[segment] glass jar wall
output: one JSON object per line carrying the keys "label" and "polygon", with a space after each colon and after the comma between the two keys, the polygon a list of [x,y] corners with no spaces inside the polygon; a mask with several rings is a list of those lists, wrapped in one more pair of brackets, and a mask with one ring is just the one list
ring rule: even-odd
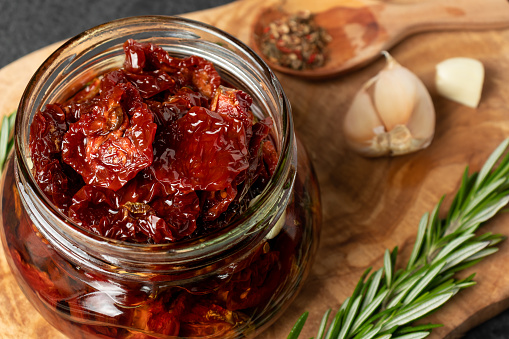
{"label": "glass jar wall", "polygon": [[[56,51],[38,70],[29,84],[20,104],[16,121],[15,150],[7,165],[2,182],[2,240],[9,264],[23,292],[40,313],[55,327],[72,338],[151,338],[182,337],[237,338],[256,335],[276,320],[295,296],[309,270],[318,242],[320,222],[320,206],[318,189],[313,170],[305,151],[294,136],[290,107],[279,83],[267,66],[243,44],[227,34],[207,25],[179,18],[163,17],[135,17],[116,21],[91,29],[72,39]],[[249,93],[253,99],[252,112],[259,118],[270,116],[274,123],[272,137],[279,156],[279,161],[272,177],[263,191],[245,210],[225,227],[199,238],[164,244],[138,244],[109,239],[90,232],[80,227],[52,204],[34,181],[29,144],[30,125],[37,111],[46,104],[63,101],[101,73],[123,66],[123,43],[129,38],[157,44],[176,57],[197,55],[211,61],[226,82]]]}

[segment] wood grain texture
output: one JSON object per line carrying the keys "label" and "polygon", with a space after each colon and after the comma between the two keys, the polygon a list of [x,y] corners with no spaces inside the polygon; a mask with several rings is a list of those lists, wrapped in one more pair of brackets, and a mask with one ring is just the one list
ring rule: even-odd
{"label": "wood grain texture", "polygon": [[[350,295],[361,273],[369,266],[382,267],[384,249],[398,246],[405,259],[410,253],[419,220],[423,213],[430,211],[444,193],[450,198],[458,188],[462,172],[468,164],[472,170],[478,170],[489,154],[509,133],[509,29],[501,30],[438,32],[412,36],[391,50],[391,55],[421,78],[430,91],[436,108],[437,120],[435,139],[427,150],[396,158],[365,159],[347,149],[341,135],[343,117],[354,94],[363,83],[384,67],[381,59],[353,73],[325,81],[312,82],[281,74],[277,74],[291,102],[297,132],[309,151],[316,169],[321,188],[323,207],[323,223],[320,247],[311,273],[293,304],[261,338],[284,338],[303,311],[311,311],[302,337],[314,336],[322,315],[329,308],[337,309],[345,298]],[[461,292],[441,310],[427,318],[426,322],[444,323],[444,327],[435,330],[430,338],[457,338],[467,330],[509,306],[509,276],[506,271],[509,260],[509,242],[503,242],[498,253],[463,274],[477,273],[477,286]],[[23,296],[8,269],[3,253],[0,254],[0,318],[3,338],[64,338],[44,321]],[[477,109],[471,109],[437,96],[433,83],[435,65],[446,58],[457,56],[477,57],[486,67],[486,77],[480,105]],[[0,70],[0,114],[4,115],[14,110],[31,75],[47,56],[56,48],[58,43],[29,55]],[[249,0],[185,16],[207,22],[225,30],[247,42],[254,15],[259,9],[258,2]],[[509,215],[500,215],[486,225],[483,230],[509,235]],[[446,198],[445,207],[451,201]]]}

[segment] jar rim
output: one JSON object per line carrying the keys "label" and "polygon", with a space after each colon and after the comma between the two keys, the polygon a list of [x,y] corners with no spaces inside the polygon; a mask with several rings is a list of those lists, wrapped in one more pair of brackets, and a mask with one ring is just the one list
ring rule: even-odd
{"label": "jar rim", "polygon": [[[288,176],[291,171],[292,163],[285,155],[291,153],[295,142],[290,104],[278,79],[268,66],[254,51],[241,41],[229,34],[215,27],[205,23],[181,17],[155,15],[157,16],[138,16],[119,19],[96,26],[77,35],[66,42],[48,57],[33,75],[26,88],[19,105],[15,128],[15,154],[19,171],[37,199],[41,202],[43,208],[59,216],[67,235],[126,253],[130,251],[166,254],[170,252],[175,255],[190,253],[209,253],[208,249],[212,244],[218,250],[233,239],[245,239],[253,230],[253,226],[246,222],[264,208],[268,208],[277,203],[270,198],[276,192],[282,192],[288,184]],[[92,37],[107,39],[112,32],[120,27],[138,27],[144,25],[155,25],[159,29],[161,24],[170,23],[200,30],[223,39],[243,53],[243,56],[253,61],[261,73],[277,93],[279,109],[282,115],[280,156],[276,169],[257,201],[240,215],[230,224],[222,229],[198,238],[160,244],[134,243],[107,238],[93,233],[79,226],[56,207],[43,192],[33,178],[27,158],[24,154],[26,139],[26,131],[22,131],[23,121],[27,114],[32,115],[41,108],[42,103],[33,104],[35,92],[39,90],[38,82],[47,79],[48,73],[55,71],[55,62],[65,57],[67,53]]]}

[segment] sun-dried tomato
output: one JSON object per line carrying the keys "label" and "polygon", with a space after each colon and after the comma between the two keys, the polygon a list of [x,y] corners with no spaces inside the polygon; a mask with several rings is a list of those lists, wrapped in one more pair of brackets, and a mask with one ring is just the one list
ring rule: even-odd
{"label": "sun-dried tomato", "polygon": [[140,74],[126,72],[125,74],[128,80],[137,88],[140,93],[142,98],[149,98],[157,94],[169,89],[173,89],[175,85],[175,81],[165,72],[161,70],[155,70],[155,71],[139,73]]}
{"label": "sun-dried tomato", "polygon": [[[186,305],[187,295],[184,293],[177,294],[176,296],[168,292],[164,292],[158,299],[143,307],[134,310],[133,322],[133,326],[149,333],[154,333],[159,337],[162,335],[171,336],[175,336],[179,335],[180,327],[180,319],[183,313],[186,309]],[[149,338],[147,333],[147,337],[143,336],[140,338]]]}
{"label": "sun-dried tomato", "polygon": [[76,103],[81,103],[86,102],[91,99],[98,95],[100,90],[101,82],[100,78],[94,78],[86,87],[78,92],[72,97],[70,101]]}
{"label": "sun-dried tomato", "polygon": [[228,309],[233,310],[239,310],[257,306],[269,301],[271,296],[279,285],[281,277],[281,267],[278,262],[279,256],[279,252],[275,251],[271,251],[267,253],[263,253],[258,257],[253,258],[252,264],[248,267],[235,274],[230,283],[224,287],[228,292],[226,303]]}
{"label": "sun-dried tomato", "polygon": [[211,62],[207,60],[197,56],[191,56],[183,60],[181,67],[181,72],[190,76],[191,82],[199,91],[207,97],[211,98],[221,83],[221,79],[219,75]]}
{"label": "sun-dried tomato", "polygon": [[222,86],[219,86],[211,103],[211,110],[215,111],[221,114],[240,120],[244,125],[249,139],[251,136],[251,128],[254,118],[250,110],[250,107],[252,103],[252,99],[249,95],[242,91]]}
{"label": "sun-dried tomato", "polygon": [[32,171],[35,179],[42,191],[60,208],[66,209],[73,195],[79,188],[82,184],[82,179],[74,170],[61,161],[61,154],[62,140],[67,127],[65,114],[60,105],[53,104],[47,106],[35,115],[30,128],[29,144],[32,161],[34,167]]}
{"label": "sun-dried tomato", "polygon": [[176,122],[175,133],[171,135],[165,151],[165,157],[161,157],[155,161],[156,175],[159,180],[168,184],[180,191],[186,192],[194,190],[202,190],[213,191],[225,189],[232,183],[236,175],[248,167],[248,151],[244,128],[240,121],[219,114],[202,107],[193,107],[187,114]]}
{"label": "sun-dried tomato", "polygon": [[225,188],[221,190],[215,191],[203,192],[204,202],[202,208],[202,217],[204,221],[209,221],[217,219],[220,215],[226,211],[230,205],[237,195],[237,190],[234,186],[230,185]]}
{"label": "sun-dried tomato", "polygon": [[141,43],[132,39],[128,39],[123,45],[126,57],[124,64],[124,69],[129,72],[136,73],[143,71],[149,71],[157,69],[172,73],[177,71],[179,68],[180,59],[171,57],[162,47],[151,43]]}
{"label": "sun-dried tomato", "polygon": [[170,229],[174,239],[180,239],[193,233],[196,228],[196,222],[200,212],[199,198],[194,191],[184,194],[178,193],[155,200],[152,205],[157,215],[162,217],[166,221],[166,226]]}
{"label": "sun-dried tomato", "polygon": [[211,336],[215,338],[220,338],[227,335],[235,326],[245,320],[241,318],[239,314],[206,300],[203,300],[194,304],[191,309],[182,316],[181,321],[181,326],[180,335],[186,337],[206,337]]}
{"label": "sun-dried tomato", "polygon": [[120,208],[118,195],[113,191],[107,188],[90,185],[85,185],[73,196],[72,204],[69,209],[69,216],[81,226],[86,228],[94,233],[101,235],[105,234],[107,229],[111,224],[113,216],[117,214]]}
{"label": "sun-dried tomato", "polygon": [[47,273],[37,270],[29,264],[24,261],[19,252],[15,250],[11,250],[11,257],[16,268],[31,289],[36,292],[39,297],[46,303],[53,306],[56,306],[57,301],[61,299],[62,295],[59,289],[55,285],[55,284],[50,278]]}
{"label": "sun-dried tomato", "polygon": [[148,100],[147,103],[150,109],[154,112],[154,116],[156,123],[160,126],[171,128],[171,126],[169,126],[185,115],[192,107],[197,106],[206,107],[208,104],[208,99],[203,94],[194,91],[188,87],[183,87],[177,91],[174,95],[169,95],[163,102],[152,100]]}
{"label": "sun-dried tomato", "polygon": [[274,145],[271,140],[265,140],[262,144],[263,159],[267,167],[270,176],[272,176],[277,166],[278,160],[278,155]]}
{"label": "sun-dried tomato", "polygon": [[124,69],[129,72],[135,73],[139,73],[145,68],[146,62],[144,47],[142,44],[132,39],[128,39],[124,44],[123,47],[125,54]]}
{"label": "sun-dried tomato", "polygon": [[119,190],[116,192],[120,197],[122,205],[128,202],[138,202],[148,204],[156,198],[165,196],[174,192],[172,191],[166,191],[165,185],[156,179],[150,170],[142,170],[135,178],[131,180]]}
{"label": "sun-dried tomato", "polygon": [[35,166],[44,166],[56,159],[58,159],[61,151],[61,143],[64,135],[67,129],[66,116],[60,105],[54,104],[50,104],[36,114],[30,128],[30,148],[32,160]]}
{"label": "sun-dried tomato", "polygon": [[68,132],[64,136],[62,147],[62,159],[83,176],[86,183],[118,190],[141,170],[151,164],[153,159],[152,143],[155,135],[156,126],[153,122],[152,115],[146,104],[140,100],[126,95],[134,93],[133,85],[120,83],[107,92],[99,106],[88,115],[81,116],[80,120],[70,125]]}

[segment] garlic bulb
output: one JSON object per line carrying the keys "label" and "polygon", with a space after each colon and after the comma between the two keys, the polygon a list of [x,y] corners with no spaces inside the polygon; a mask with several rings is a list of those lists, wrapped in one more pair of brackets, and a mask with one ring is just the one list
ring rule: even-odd
{"label": "garlic bulb", "polygon": [[434,134],[435,124],[435,110],[429,93],[424,85],[416,75],[396,62],[388,53],[384,52],[387,62],[386,66],[379,74],[367,81],[356,95],[345,117],[344,124],[344,135],[348,145],[353,149],[363,155],[368,156],[399,155],[413,152],[426,147],[431,143]]}

